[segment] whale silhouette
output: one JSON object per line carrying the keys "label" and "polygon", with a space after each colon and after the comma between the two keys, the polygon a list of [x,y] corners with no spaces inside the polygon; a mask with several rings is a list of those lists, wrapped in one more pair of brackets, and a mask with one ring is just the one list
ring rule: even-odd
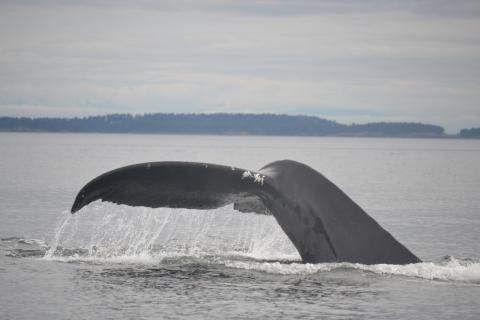
{"label": "whale silhouette", "polygon": [[289,160],[271,162],[256,172],[233,167],[212,164],[185,162],[154,162],[131,165],[102,174],[88,183],[79,192],[70,211],[74,213],[93,201],[99,200],[132,206],[202,209],[215,209],[233,203],[236,210],[261,214],[272,214],[283,230],[294,245],[305,263],[336,262],[347,262],[367,264],[404,264],[420,262],[418,258],[384,229],[341,190],[318,172],[304,164]]}

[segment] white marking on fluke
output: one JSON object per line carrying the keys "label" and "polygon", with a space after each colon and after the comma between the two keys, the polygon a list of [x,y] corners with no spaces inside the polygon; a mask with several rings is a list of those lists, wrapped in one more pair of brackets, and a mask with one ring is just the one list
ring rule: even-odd
{"label": "white marking on fluke", "polygon": [[251,178],[256,183],[258,183],[262,185],[264,184],[264,178],[266,177],[258,173],[253,174],[249,171],[244,171],[244,172],[241,179]]}
{"label": "white marking on fluke", "polygon": [[253,177],[252,173],[249,171],[244,171],[244,173],[242,175],[242,179],[247,179],[245,178]]}
{"label": "white marking on fluke", "polygon": [[257,172],[254,176],[254,182],[258,183],[262,185],[264,184],[264,176],[258,173]]}

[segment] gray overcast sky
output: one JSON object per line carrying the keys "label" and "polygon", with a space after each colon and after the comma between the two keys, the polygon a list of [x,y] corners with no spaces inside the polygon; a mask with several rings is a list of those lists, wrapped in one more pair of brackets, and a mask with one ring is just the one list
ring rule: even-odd
{"label": "gray overcast sky", "polygon": [[311,1],[303,0],[267,1],[113,1],[4,1],[0,0],[0,116],[79,116],[110,113],[181,112],[265,112],[315,115],[344,122],[395,121],[411,121],[441,124],[451,133],[465,127],[480,127],[480,1],[443,0],[405,1]]}

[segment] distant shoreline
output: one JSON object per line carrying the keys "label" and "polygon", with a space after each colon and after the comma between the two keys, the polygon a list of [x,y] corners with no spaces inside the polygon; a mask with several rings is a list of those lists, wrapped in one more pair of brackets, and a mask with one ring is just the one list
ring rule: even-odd
{"label": "distant shoreline", "polygon": [[136,132],[83,132],[61,131],[12,131],[0,130],[0,134],[7,133],[13,134],[17,133],[22,134],[68,134],[77,135],[87,134],[98,135],[96,134],[105,135],[144,135],[167,136],[199,136],[244,137],[256,137],[301,138],[342,138],[375,139],[417,139],[440,140],[478,140],[479,138],[467,138],[452,134],[446,134],[443,136],[434,137],[420,136],[370,136],[324,135],[283,135],[277,134],[273,135],[259,134],[238,134],[232,133],[226,134],[204,133],[152,133],[144,132],[140,133]]}
{"label": "distant shoreline", "polygon": [[116,114],[78,118],[52,118],[0,117],[0,132],[51,133],[95,133],[118,134],[150,134],[173,135],[209,135],[242,136],[328,137],[409,138],[444,139],[480,139],[480,128],[463,129],[457,134],[446,134],[443,127],[430,124],[408,122],[382,122],[348,125],[325,119],[311,116],[271,114],[228,114],[224,113],[208,114],[177,114],[157,113],[140,115],[122,114]]}

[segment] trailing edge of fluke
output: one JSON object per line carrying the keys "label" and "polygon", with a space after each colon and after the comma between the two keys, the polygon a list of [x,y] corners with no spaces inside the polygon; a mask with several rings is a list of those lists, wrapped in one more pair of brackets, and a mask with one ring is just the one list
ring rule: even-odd
{"label": "trailing edge of fluke", "polygon": [[337,262],[347,262],[367,264],[404,264],[420,262],[420,260],[383,228],[340,189],[318,172],[304,164],[289,160],[282,160],[268,164],[257,172],[226,166],[201,163],[179,162],[155,162],[131,165],[105,173],[92,180],[80,190],[70,211],[74,213],[93,201],[99,200],[132,206],[202,209],[214,209],[233,203],[236,210],[264,214],[272,214],[297,249],[304,263]]}

